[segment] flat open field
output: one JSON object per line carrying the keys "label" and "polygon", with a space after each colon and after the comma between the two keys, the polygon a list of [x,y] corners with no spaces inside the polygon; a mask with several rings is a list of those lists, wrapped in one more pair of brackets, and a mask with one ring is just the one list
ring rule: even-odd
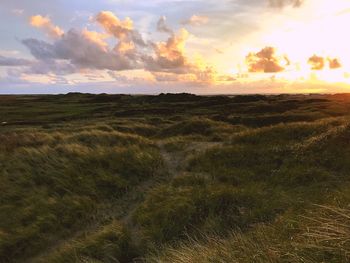
{"label": "flat open field", "polygon": [[0,96],[0,262],[66,263],[75,262],[163,262],[190,263],[235,262],[243,263],[312,262],[350,262],[350,143],[350,95],[344,94],[333,95],[225,96],[198,96],[187,94],[162,94],[158,96],[99,95],[71,93],[66,95],[20,96]]}

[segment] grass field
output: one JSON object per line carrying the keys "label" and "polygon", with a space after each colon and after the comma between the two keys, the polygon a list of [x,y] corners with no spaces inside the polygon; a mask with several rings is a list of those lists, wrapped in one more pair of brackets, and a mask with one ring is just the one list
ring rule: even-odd
{"label": "grass field", "polygon": [[105,262],[212,263],[235,262],[240,263],[315,262],[350,262],[350,95],[303,95],[197,96],[189,94],[162,94],[158,96],[98,95],[70,93],[66,95],[19,96],[0,96],[0,262],[59,263],[73,262],[90,263]]}

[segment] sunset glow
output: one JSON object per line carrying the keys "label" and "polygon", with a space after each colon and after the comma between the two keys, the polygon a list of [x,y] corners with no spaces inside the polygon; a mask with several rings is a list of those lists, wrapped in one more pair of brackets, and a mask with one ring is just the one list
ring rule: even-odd
{"label": "sunset glow", "polygon": [[[72,1],[60,0],[54,7],[36,0],[28,4],[18,0],[5,0],[0,9],[0,13],[5,21],[0,27],[1,36],[0,51],[0,93],[56,93],[70,91],[125,93],[189,92],[200,93],[258,93],[346,92],[350,91],[350,39],[346,29],[350,22],[350,0],[269,0],[253,1],[235,0],[205,1],[169,0],[159,1],[153,0],[142,3],[138,1],[105,0],[88,4],[81,0]],[[6,24],[12,25],[10,30]]]}

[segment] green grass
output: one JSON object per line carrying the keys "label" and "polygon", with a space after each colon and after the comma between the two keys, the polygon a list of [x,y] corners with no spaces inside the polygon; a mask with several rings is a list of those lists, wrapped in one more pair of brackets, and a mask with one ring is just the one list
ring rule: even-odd
{"label": "green grass", "polygon": [[133,262],[248,262],[349,262],[349,245],[350,213],[347,205],[350,199],[350,145],[350,127],[349,123],[350,97],[346,95],[215,96],[204,97],[187,94],[162,94],[158,96],[97,95],[75,93],[55,96],[0,96],[0,263],[25,262]]}

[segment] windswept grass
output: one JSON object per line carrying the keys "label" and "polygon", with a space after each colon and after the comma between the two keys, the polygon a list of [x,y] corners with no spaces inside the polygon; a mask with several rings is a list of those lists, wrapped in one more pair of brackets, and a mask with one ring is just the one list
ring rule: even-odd
{"label": "windswept grass", "polygon": [[42,257],[38,259],[38,262],[69,263],[82,262],[130,262],[138,256],[138,248],[132,244],[131,236],[122,224],[118,222],[113,222],[96,232],[77,239],[72,242],[64,244],[62,247],[48,255]]}
{"label": "windswept grass", "polygon": [[247,233],[235,232],[224,238],[220,238],[216,236],[205,236],[198,240],[193,239],[172,248],[165,248],[163,252],[157,255],[150,256],[146,262],[163,263],[161,262],[174,263],[190,263],[201,262],[206,263],[217,262],[262,263],[303,262],[307,263],[330,262],[346,263],[350,261],[350,210],[346,208],[341,208],[337,206],[318,206],[317,208],[306,213],[306,216],[299,217],[298,220],[282,219],[272,225],[261,225],[257,226],[251,231]]}
{"label": "windswept grass", "polygon": [[138,184],[162,173],[162,159],[156,147],[149,141],[139,136],[124,134],[113,131],[84,131],[72,134],[68,131],[51,133],[37,132],[31,130],[12,134],[3,134],[2,154],[0,155],[1,165],[1,178],[0,224],[1,230],[0,257],[7,261],[17,258],[24,258],[35,254],[58,239],[64,238],[94,222],[106,219],[96,218],[100,209],[105,209],[134,188]]}
{"label": "windswept grass", "polygon": [[74,93],[57,96],[0,96],[0,263],[27,262],[31,263],[92,262],[179,262],[296,263],[343,263],[350,261],[350,212],[347,205],[350,199],[350,145],[350,130],[349,121],[350,99],[349,95],[211,96],[206,97],[187,94],[162,94],[158,96],[100,95]]}

